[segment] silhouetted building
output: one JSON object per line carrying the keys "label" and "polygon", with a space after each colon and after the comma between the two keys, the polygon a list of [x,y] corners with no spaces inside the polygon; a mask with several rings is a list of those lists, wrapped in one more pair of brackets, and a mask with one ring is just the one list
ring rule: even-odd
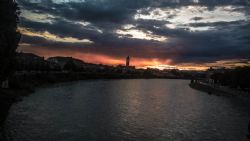
{"label": "silhouetted building", "polygon": [[126,61],[126,67],[129,67],[130,63],[130,56],[127,56]]}
{"label": "silhouetted building", "polygon": [[98,71],[107,70],[107,66],[102,65],[98,65],[90,63],[87,63],[81,60],[75,58],[69,57],[63,57],[57,56],[59,57],[51,57],[47,59],[48,61],[48,62],[59,65],[62,71],[63,70],[69,70],[90,72],[94,72]]}

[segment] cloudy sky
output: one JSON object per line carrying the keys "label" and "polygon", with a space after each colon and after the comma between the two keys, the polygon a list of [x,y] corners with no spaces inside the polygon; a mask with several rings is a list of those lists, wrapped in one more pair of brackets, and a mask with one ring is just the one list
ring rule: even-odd
{"label": "cloudy sky", "polygon": [[229,67],[241,65],[250,65],[250,0],[17,0],[21,9],[20,24],[19,29],[22,33],[22,39],[18,50],[24,52],[30,52],[38,55],[47,57],[54,56],[70,56],[84,60],[85,62],[98,63],[113,65],[124,64],[125,57],[129,54],[132,58],[132,65],[139,67],[152,67],[163,68],[176,67],[180,69],[204,69],[210,66],[224,66]]}

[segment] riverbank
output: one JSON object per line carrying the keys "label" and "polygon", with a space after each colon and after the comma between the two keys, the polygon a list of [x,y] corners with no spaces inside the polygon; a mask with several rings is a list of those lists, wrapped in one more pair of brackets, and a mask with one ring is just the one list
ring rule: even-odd
{"label": "riverbank", "polygon": [[190,83],[189,86],[194,89],[205,92],[209,94],[213,94],[218,96],[223,95],[232,96],[232,94],[227,93],[219,89],[217,89],[214,87],[207,85],[197,82],[193,83]]}
{"label": "riverbank", "polygon": [[231,97],[235,97],[240,99],[246,102],[250,103],[250,95],[249,93],[237,90],[228,88],[228,87],[219,86],[215,85],[210,85],[205,83],[199,82],[193,82],[195,83],[190,83],[189,86],[194,89],[205,92],[212,95],[223,96]]}
{"label": "riverbank", "polygon": [[0,89],[0,141],[5,141],[6,139],[5,131],[4,126],[5,121],[8,115],[9,110],[12,104],[21,100],[21,97],[29,94],[30,92],[30,91],[18,89]]}
{"label": "riverbank", "polygon": [[[31,83],[33,82],[25,82],[23,81],[19,86],[19,88],[5,89],[0,89],[0,141],[5,141],[6,139],[5,131],[4,128],[4,124],[6,119],[8,115],[9,110],[12,104],[16,102],[21,101],[23,96],[26,96],[34,92],[35,86],[34,88],[33,86],[35,85]],[[24,87],[24,85],[29,85],[30,87]],[[24,88],[21,88],[22,87]]]}
{"label": "riverbank", "polygon": [[36,87],[40,87],[45,85],[49,85],[57,83],[67,82],[74,81],[85,80],[94,79],[92,80],[99,79],[189,79],[187,80],[192,79],[188,76],[159,76],[151,74],[143,74],[123,73],[109,73],[83,72],[31,72],[27,73],[18,73],[13,76],[10,80],[9,84],[11,88],[24,90],[29,92],[33,92],[34,91]]}
{"label": "riverbank", "polygon": [[12,105],[14,99],[5,95],[5,93],[3,93],[0,89],[0,112],[1,110],[0,115],[0,141],[2,141],[6,140],[5,136],[4,123],[11,105]]}

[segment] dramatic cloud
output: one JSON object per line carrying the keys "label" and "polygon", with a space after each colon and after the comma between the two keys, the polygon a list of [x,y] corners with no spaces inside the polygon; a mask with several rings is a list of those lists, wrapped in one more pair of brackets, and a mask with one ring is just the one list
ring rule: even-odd
{"label": "dramatic cloud", "polygon": [[247,0],[220,0],[216,1],[208,0],[106,0],[18,0],[22,12],[20,20],[20,25],[19,29],[23,34],[21,43],[19,49],[26,52],[32,52],[47,57],[56,55],[71,56],[79,58],[89,62],[109,64],[115,65],[123,63],[123,59],[128,55],[132,56],[132,64],[141,67],[149,67],[168,68],[174,66],[181,68],[198,68],[202,69],[208,66],[215,66],[220,65],[230,67],[242,65],[249,65],[250,59],[250,2]]}

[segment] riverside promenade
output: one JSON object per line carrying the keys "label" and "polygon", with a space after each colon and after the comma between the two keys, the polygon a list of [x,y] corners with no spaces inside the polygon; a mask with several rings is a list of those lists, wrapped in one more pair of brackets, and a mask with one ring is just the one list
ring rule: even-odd
{"label": "riverside promenade", "polygon": [[234,89],[229,87],[223,86],[216,84],[212,84],[201,81],[196,81],[194,82],[189,84],[190,87],[201,91],[207,92],[209,94],[213,94],[219,96],[236,96],[242,99],[246,100],[250,102],[250,93],[237,89]]}

